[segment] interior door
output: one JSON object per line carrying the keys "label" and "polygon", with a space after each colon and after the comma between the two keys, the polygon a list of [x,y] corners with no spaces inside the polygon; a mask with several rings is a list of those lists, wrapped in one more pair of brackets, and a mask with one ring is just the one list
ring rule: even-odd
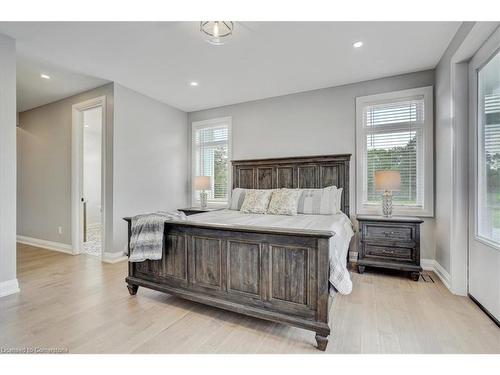
{"label": "interior door", "polygon": [[470,126],[470,175],[469,221],[468,294],[474,299],[498,322],[500,318],[500,29],[496,31],[476,53],[469,64]]}

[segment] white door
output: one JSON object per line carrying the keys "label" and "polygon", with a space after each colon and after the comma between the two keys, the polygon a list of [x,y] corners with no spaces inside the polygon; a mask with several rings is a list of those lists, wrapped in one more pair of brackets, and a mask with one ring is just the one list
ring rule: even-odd
{"label": "white door", "polygon": [[469,274],[468,291],[470,296],[474,299],[496,320],[500,321],[500,30],[497,30],[476,53],[469,64],[470,122],[470,138],[471,162],[470,169],[469,228],[469,257],[468,262]]}

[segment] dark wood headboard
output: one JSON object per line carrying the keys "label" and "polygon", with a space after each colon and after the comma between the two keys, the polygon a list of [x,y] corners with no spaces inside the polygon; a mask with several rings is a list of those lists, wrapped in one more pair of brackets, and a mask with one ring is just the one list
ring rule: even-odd
{"label": "dark wood headboard", "polygon": [[351,154],[344,154],[340,155],[333,155],[275,158],[269,159],[237,160],[232,161],[233,171],[233,188],[265,189],[284,188],[321,188],[333,185],[343,189],[341,208],[342,212],[349,216],[349,167]]}

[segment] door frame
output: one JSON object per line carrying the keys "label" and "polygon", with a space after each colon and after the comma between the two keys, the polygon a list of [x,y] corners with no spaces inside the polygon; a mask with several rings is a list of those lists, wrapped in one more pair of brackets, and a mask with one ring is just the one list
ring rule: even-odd
{"label": "door frame", "polygon": [[101,142],[101,247],[101,251],[100,258],[102,259],[105,250],[104,248],[106,232],[106,178],[107,153],[106,146],[107,142],[106,105],[106,96],[101,96],[72,105],[72,130],[71,173],[71,228],[72,250],[73,254],[80,254],[82,249],[83,239],[83,206],[81,203],[81,199],[83,192],[83,111],[98,107],[102,107]]}
{"label": "door frame", "polygon": [[468,22],[469,30],[466,36],[451,57],[450,62],[451,97],[450,114],[452,121],[451,137],[452,147],[451,153],[452,167],[452,181],[451,198],[449,243],[450,255],[450,264],[448,280],[443,269],[444,280],[448,281],[447,286],[453,294],[467,296],[468,292],[469,212],[469,198],[470,190],[469,173],[471,173],[470,127],[469,68],[470,61],[477,51],[491,36],[500,25],[500,22]]}

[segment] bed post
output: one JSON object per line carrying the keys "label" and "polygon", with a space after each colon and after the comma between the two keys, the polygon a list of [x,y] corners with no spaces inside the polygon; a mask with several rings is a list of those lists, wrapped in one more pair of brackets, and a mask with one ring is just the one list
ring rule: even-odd
{"label": "bed post", "polygon": [[[130,257],[130,246],[131,232],[132,220],[129,216],[123,219],[127,222],[128,226],[128,239],[127,250],[128,248],[127,256]],[[129,292],[130,295],[136,295],[136,294],[138,290],[139,286],[131,283],[127,281],[127,288]],[[132,262],[128,262],[128,266],[129,276],[133,276],[133,268],[134,266]]]}
{"label": "bed post", "polygon": [[319,238],[317,247],[318,255],[318,274],[317,281],[318,289],[317,312],[316,320],[320,322],[326,323],[327,327],[326,329],[316,330],[316,336],[317,348],[320,350],[325,351],[328,343],[328,336],[330,335],[329,318],[329,238]]}

